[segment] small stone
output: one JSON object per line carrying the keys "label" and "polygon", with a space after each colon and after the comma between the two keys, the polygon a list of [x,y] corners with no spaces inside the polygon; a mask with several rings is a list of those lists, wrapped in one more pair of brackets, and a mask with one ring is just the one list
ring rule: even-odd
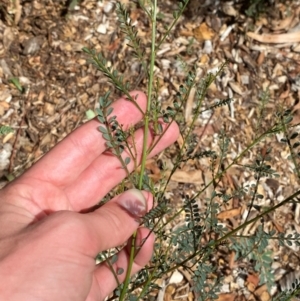
{"label": "small stone", "polygon": [[104,4],[103,10],[105,14],[106,12],[106,14],[111,12],[113,8],[114,4],[112,2],[108,2],[105,6]]}
{"label": "small stone", "polygon": [[203,53],[209,54],[211,53],[213,49],[211,40],[205,40],[204,44]]}
{"label": "small stone", "polygon": [[172,275],[169,281],[169,284],[176,284],[180,283],[183,279],[183,275],[178,271],[176,270]]}
{"label": "small stone", "polygon": [[96,31],[101,34],[106,34],[107,32],[107,26],[105,24],[101,24],[97,27]]}
{"label": "small stone", "polygon": [[0,169],[1,171],[7,169],[9,165],[10,161],[10,158],[12,150],[12,145],[8,143],[6,143],[3,145],[3,149],[0,152]]}
{"label": "small stone", "polygon": [[249,75],[241,75],[241,81],[243,85],[248,85],[250,81],[249,79]]}

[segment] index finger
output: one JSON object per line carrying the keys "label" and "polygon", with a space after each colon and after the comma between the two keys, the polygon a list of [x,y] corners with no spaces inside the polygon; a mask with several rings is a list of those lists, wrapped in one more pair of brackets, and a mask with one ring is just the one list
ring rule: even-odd
{"label": "index finger", "polygon": [[[93,119],[80,127],[70,134],[60,142],[22,176],[37,177],[41,180],[44,180],[60,187],[65,187],[71,183],[100,155],[106,150],[105,141],[101,134],[97,129],[100,124],[98,120]],[[125,130],[139,122],[144,116],[134,103],[122,97],[112,104],[113,110],[113,115],[117,116],[117,120]],[[136,96],[136,102],[142,111],[146,111],[147,97],[143,92],[137,91],[133,91],[131,94],[134,99]]]}

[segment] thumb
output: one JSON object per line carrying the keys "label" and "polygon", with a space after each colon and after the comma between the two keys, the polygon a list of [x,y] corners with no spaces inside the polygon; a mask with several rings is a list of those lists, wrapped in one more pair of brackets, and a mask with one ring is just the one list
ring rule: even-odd
{"label": "thumb", "polygon": [[110,201],[100,208],[90,213],[85,214],[86,222],[91,230],[91,239],[95,242],[93,250],[91,250],[95,255],[101,251],[117,246],[121,245],[127,241],[133,233],[139,226],[139,219],[147,213],[148,208],[152,208],[153,196],[148,192],[135,189],[130,189]]}

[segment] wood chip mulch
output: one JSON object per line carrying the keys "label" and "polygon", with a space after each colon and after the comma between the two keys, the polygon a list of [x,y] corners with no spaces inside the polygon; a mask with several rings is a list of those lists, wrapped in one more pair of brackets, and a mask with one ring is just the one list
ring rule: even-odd
{"label": "wood chip mulch", "polygon": [[[1,137],[0,150],[0,167],[1,187],[7,183],[7,177],[19,175],[75,128],[86,121],[85,112],[96,107],[99,97],[110,89],[115,97],[120,96],[100,73],[87,62],[87,58],[81,49],[85,46],[103,53],[110,65],[119,70],[134,88],[145,89],[145,79],[138,61],[131,58],[132,50],[127,46],[118,24],[115,9],[116,0],[84,1],[70,11],[63,1],[13,1],[5,0],[0,6],[0,124],[9,125],[16,131]],[[190,4],[186,13],[158,51],[155,74],[159,84],[159,96],[164,108],[173,103],[174,97],[186,75],[178,60],[179,55],[189,68],[195,67],[199,80],[210,72],[216,73],[226,60],[228,64],[209,89],[205,101],[206,106],[227,98],[234,99],[228,106],[205,112],[199,116],[194,134],[200,137],[197,149],[218,149],[218,134],[223,128],[231,139],[226,165],[274,121],[276,111],[282,108],[292,108],[294,125],[300,122],[300,28],[299,23],[300,1],[270,1],[269,5],[256,19],[247,17],[243,5],[236,1],[202,1],[193,0]],[[279,291],[288,287],[293,280],[300,277],[299,247],[295,245],[280,247],[276,241],[271,241],[269,247],[275,252],[272,267],[278,285],[268,292],[266,285],[259,285],[259,276],[246,261],[235,261],[233,253],[216,254],[215,262],[224,272],[225,280],[218,300],[269,300]],[[264,197],[259,201],[254,201],[256,206],[273,206],[299,189],[299,180],[294,173],[287,146],[279,141],[283,137],[277,134],[277,140],[268,137],[259,145],[260,149],[272,146],[272,168],[278,172],[281,178],[263,179],[257,190]],[[197,191],[212,180],[209,159],[192,160],[174,174],[167,193],[174,203],[180,205],[182,192],[187,193]],[[155,300],[194,300],[194,294],[190,291],[191,276],[182,270],[178,270],[158,283],[163,289],[155,296]],[[288,234],[300,233],[300,203],[296,205],[285,205],[266,218],[264,225],[266,229]],[[248,214],[247,199],[234,199],[219,211],[219,220],[231,229],[240,225]],[[253,174],[236,165],[228,171],[220,184],[220,188],[229,193],[243,185],[256,183]],[[151,35],[149,26],[143,13],[137,5],[131,5],[130,16],[139,33],[142,42],[149,45]],[[148,169],[154,179],[162,177],[157,162],[172,166],[172,152],[176,151],[176,146],[170,151],[160,155],[158,160],[148,160]],[[163,1],[159,8],[165,22],[170,24],[176,1]],[[194,104],[193,93],[185,107],[184,115],[185,125],[190,125]],[[259,108],[261,104],[261,93],[267,89],[270,95],[266,106],[264,118],[259,121]],[[239,164],[251,164],[260,150],[257,146],[246,154]],[[23,94],[11,83],[11,78],[17,78],[24,89]],[[258,225],[253,225],[245,230],[244,234],[253,234]],[[158,36],[164,32],[163,24],[158,24]],[[202,197],[208,197],[213,190],[207,189]],[[253,217],[259,213],[254,210],[249,213]],[[123,4],[130,4],[130,0],[123,0]],[[178,146],[183,142],[179,139]]]}

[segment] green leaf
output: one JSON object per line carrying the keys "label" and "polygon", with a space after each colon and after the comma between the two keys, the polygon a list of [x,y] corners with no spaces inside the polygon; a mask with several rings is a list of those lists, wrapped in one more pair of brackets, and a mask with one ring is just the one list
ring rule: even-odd
{"label": "green leaf", "polygon": [[12,77],[9,81],[19,90],[19,92],[23,93],[25,89],[24,88],[20,83],[18,78],[13,77],[13,79]]}
{"label": "green leaf", "polygon": [[4,126],[4,125],[0,127],[0,135],[4,135],[10,133],[10,132],[14,132],[14,130],[9,126]]}
{"label": "green leaf", "polygon": [[116,254],[112,256],[110,260],[111,265],[112,264],[116,263],[118,259],[118,255]]}
{"label": "green leaf", "polygon": [[290,123],[293,119],[293,116],[288,116],[284,119],[284,123],[286,124]]}
{"label": "green leaf", "polygon": [[69,1],[69,5],[68,8],[69,10],[73,10],[75,7],[76,6],[79,4],[80,0],[71,0],[73,1]]}
{"label": "green leaf", "polygon": [[113,112],[113,108],[111,107],[110,106],[107,110],[107,116],[111,114]]}
{"label": "green leaf", "polygon": [[99,102],[100,108],[103,108],[104,106],[104,97],[102,96],[100,97],[99,98]]}
{"label": "green leaf", "polygon": [[101,108],[96,108],[95,110],[97,115],[104,117],[103,116],[103,112]]}
{"label": "green leaf", "polygon": [[124,161],[125,165],[128,165],[130,162],[130,158],[128,157],[126,157]]}
{"label": "green leaf", "polygon": [[108,148],[112,148],[113,147],[110,141],[106,141],[106,145]]}
{"label": "green leaf", "polygon": [[96,115],[94,111],[90,109],[85,112],[85,113],[88,120],[89,120],[93,119]]}
{"label": "green leaf", "polygon": [[91,50],[86,47],[84,47],[83,46],[82,51],[88,54],[91,54]]}
{"label": "green leaf", "polygon": [[105,123],[105,120],[103,116],[98,115],[97,118],[101,123]]}
{"label": "green leaf", "polygon": [[294,139],[298,136],[298,132],[294,132],[296,133],[293,133],[290,137],[291,140]]}
{"label": "green leaf", "polygon": [[107,134],[103,134],[102,136],[105,140],[110,141],[110,136]]}
{"label": "green leaf", "polygon": [[108,133],[107,128],[103,127],[104,126],[99,126],[98,128],[101,133],[106,134]]}
{"label": "green leaf", "polygon": [[299,146],[300,144],[300,142],[295,142],[297,143],[294,143],[292,147],[295,148]]}
{"label": "green leaf", "polygon": [[104,96],[104,99],[107,100],[110,95],[111,92],[109,91],[107,91]]}
{"label": "green leaf", "polygon": [[265,263],[272,263],[273,261],[273,259],[268,255],[270,254],[264,254],[263,253],[262,258]]}

